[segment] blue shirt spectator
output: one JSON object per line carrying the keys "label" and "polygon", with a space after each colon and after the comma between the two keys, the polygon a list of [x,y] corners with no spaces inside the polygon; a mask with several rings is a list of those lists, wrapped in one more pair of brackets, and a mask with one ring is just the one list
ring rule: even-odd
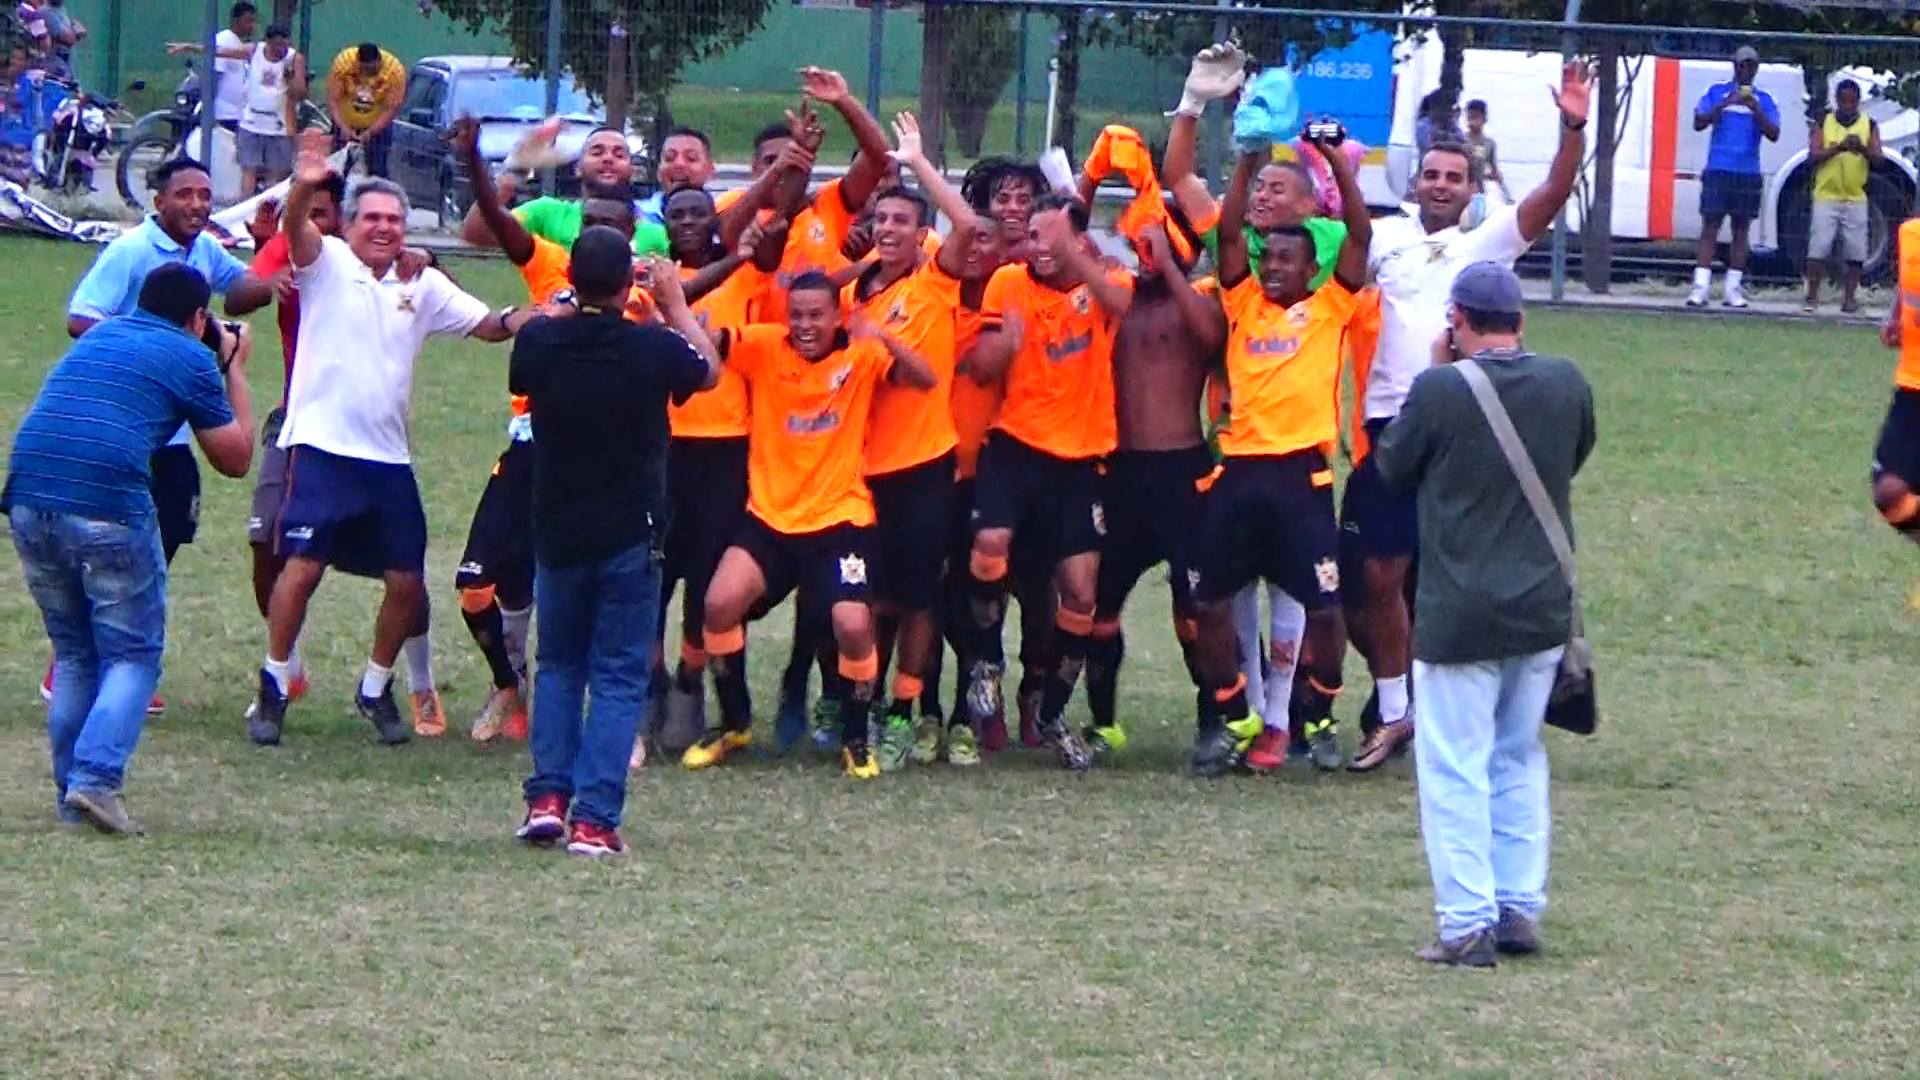
{"label": "blue shirt spectator", "polygon": [[132,314],[108,319],[85,334],[55,366],[16,434],[0,510],[9,511],[16,505],[95,520],[132,524],[148,519],[156,510],[150,491],[149,458],[183,422],[194,429],[218,428],[235,421],[214,353],[175,324],[141,309]]}
{"label": "blue shirt spectator", "polygon": [[1731,80],[1711,86],[1696,105],[1696,114],[1706,114],[1729,100],[1714,123],[1710,135],[1706,170],[1752,175],[1761,174],[1760,147],[1763,135],[1760,119],[1762,115],[1776,129],[1780,122],[1780,111],[1774,99],[1765,91],[1752,87],[1751,101],[1739,101],[1741,84]]}

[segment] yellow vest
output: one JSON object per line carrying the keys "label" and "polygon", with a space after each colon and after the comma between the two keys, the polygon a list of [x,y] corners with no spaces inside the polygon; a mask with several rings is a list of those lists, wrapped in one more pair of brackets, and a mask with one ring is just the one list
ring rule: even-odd
{"label": "yellow vest", "polygon": [[[1831,157],[1819,166],[1814,180],[1814,197],[1819,200],[1857,203],[1866,201],[1866,190],[1869,173],[1869,162],[1863,154],[1846,152]],[[1829,148],[1835,147],[1850,135],[1857,136],[1863,146],[1869,144],[1872,122],[1864,112],[1859,113],[1851,125],[1842,124],[1833,112],[1829,112],[1822,122],[1824,145]]]}

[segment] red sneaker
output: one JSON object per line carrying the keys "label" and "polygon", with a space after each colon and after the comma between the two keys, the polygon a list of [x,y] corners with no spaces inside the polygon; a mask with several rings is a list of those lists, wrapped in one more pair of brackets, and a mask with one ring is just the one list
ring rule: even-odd
{"label": "red sneaker", "polygon": [[604,857],[626,855],[627,848],[615,829],[606,828],[586,822],[577,822],[573,825],[567,846],[568,853],[590,857]]}
{"label": "red sneaker", "polygon": [[[50,703],[53,695],[53,662],[50,661],[47,671],[39,688],[40,697],[44,703]],[[162,698],[157,694],[151,699],[146,713],[151,716],[158,716],[164,713],[165,705]]]}
{"label": "red sneaker", "polygon": [[525,820],[516,833],[516,838],[526,843],[544,845],[556,843],[566,834],[568,803],[567,799],[557,794],[539,796],[530,802]]}
{"label": "red sneaker", "polygon": [[150,716],[158,716],[163,714],[165,710],[165,705],[163,700],[157,693],[151,700],[147,708],[147,714]]}
{"label": "red sneaker", "polygon": [[1247,755],[1247,765],[1255,771],[1266,772],[1278,769],[1285,764],[1289,733],[1283,730],[1265,726],[1254,739]]}

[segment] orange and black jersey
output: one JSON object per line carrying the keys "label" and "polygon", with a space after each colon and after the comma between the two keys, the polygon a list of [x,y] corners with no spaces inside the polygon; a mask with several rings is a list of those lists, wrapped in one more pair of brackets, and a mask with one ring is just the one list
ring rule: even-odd
{"label": "orange and black jersey", "polygon": [[1222,456],[1278,456],[1334,444],[1338,437],[1338,400],[1343,334],[1356,306],[1356,294],[1334,276],[1307,298],[1289,306],[1266,299],[1258,278],[1251,276],[1225,291],[1223,300],[1229,327],[1226,362],[1230,407],[1229,423],[1218,436]]}
{"label": "orange and black jersey", "polygon": [[842,306],[850,328],[862,322],[886,333],[926,361],[938,380],[933,390],[884,386],[876,392],[867,445],[867,476],[884,475],[931,461],[953,450],[957,443],[951,402],[956,354],[957,316],[961,306],[961,283],[928,258],[920,267],[884,288],[863,297],[876,278],[878,266],[843,287]]}
{"label": "orange and black jersey", "polygon": [[[987,286],[981,308],[986,330],[998,330],[1008,312],[1018,312],[1025,327],[1021,347],[1008,362],[1004,398],[993,426],[1031,447],[1063,459],[1084,459],[1106,455],[1118,445],[1111,355],[1119,320],[1102,309],[1085,283],[1062,290],[1036,280],[1025,264],[1012,264],[997,269]],[[1106,269],[1107,281],[1131,289],[1134,277],[1122,269]]]}
{"label": "orange and black jersey", "polygon": [[[668,409],[674,438],[736,438],[748,435],[747,389],[739,373],[730,365],[723,365],[716,386]],[[697,322],[712,335],[725,328],[743,326],[763,322],[766,299],[772,288],[773,275],[744,263],[691,307]],[[691,280],[698,272],[683,265],[680,270],[683,281]]]}

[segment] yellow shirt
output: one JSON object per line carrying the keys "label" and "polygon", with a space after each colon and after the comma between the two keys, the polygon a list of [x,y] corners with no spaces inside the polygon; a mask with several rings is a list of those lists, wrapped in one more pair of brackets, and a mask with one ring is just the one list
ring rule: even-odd
{"label": "yellow shirt", "polygon": [[388,106],[398,107],[404,89],[405,71],[400,61],[392,53],[382,50],[380,71],[370,80],[361,75],[357,45],[342,50],[333,62],[328,82],[330,92],[337,93],[342,116],[349,125],[363,129],[372,125]]}
{"label": "yellow shirt", "polygon": [[[1870,163],[1864,154],[1848,151],[1831,156],[1817,168],[1814,184],[1814,198],[1823,201],[1865,203]],[[1863,112],[1857,114],[1853,124],[1843,124],[1830,111],[1822,122],[1824,146],[1834,148],[1850,135],[1857,136],[1863,147],[1870,144],[1872,121]]]}

